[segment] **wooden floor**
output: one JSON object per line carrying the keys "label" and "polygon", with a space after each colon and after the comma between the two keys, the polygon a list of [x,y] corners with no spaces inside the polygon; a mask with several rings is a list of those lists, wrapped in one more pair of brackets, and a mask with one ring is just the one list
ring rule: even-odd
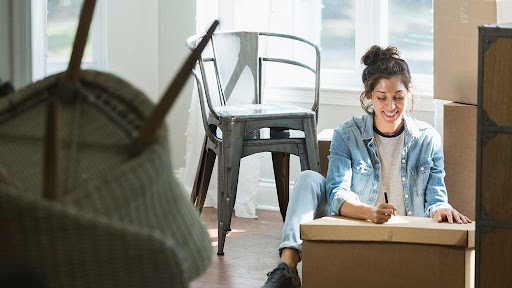
{"label": "wooden floor", "polygon": [[[267,278],[266,273],[272,270],[279,263],[278,248],[280,243],[283,223],[279,212],[257,210],[258,219],[248,219],[233,217],[231,227],[232,231],[227,235],[224,250],[225,256],[216,256],[217,248],[217,210],[212,208],[204,208],[203,212],[201,217],[206,224],[212,244],[212,263],[208,270],[202,275],[191,283],[191,287],[227,287],[259,287],[263,285]],[[299,263],[299,272],[301,275],[301,266]]]}

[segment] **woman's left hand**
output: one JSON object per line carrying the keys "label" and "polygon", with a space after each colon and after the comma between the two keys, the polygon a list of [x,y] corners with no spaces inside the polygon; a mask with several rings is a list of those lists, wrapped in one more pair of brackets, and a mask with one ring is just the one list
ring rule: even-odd
{"label": "woman's left hand", "polygon": [[454,221],[460,224],[464,223],[465,224],[471,223],[472,221],[467,217],[460,213],[456,210],[451,208],[443,208],[436,211],[436,212],[433,217],[433,219],[439,223],[445,221],[449,222],[450,223],[454,223]]}

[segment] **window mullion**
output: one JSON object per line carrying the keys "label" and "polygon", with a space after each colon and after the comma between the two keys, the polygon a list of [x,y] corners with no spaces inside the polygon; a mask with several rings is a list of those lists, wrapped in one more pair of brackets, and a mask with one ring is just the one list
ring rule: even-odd
{"label": "window mullion", "polygon": [[[10,32],[11,42],[10,53],[12,53],[12,59],[6,60],[11,62],[11,80],[15,86],[24,86],[31,82],[32,75],[31,58],[31,44],[30,46],[31,38],[31,8],[30,1],[11,1],[10,4],[11,14],[10,19],[11,23],[10,27],[11,31]],[[4,61],[7,59],[2,59],[0,60]]]}
{"label": "window mullion", "polygon": [[107,43],[106,28],[106,0],[99,0],[97,4],[96,10],[91,29],[92,29],[92,33],[91,37],[92,43],[92,61],[96,69],[100,69],[102,70],[106,69],[106,47]]}
{"label": "window mullion", "polygon": [[31,23],[32,55],[32,81],[36,81],[44,78],[47,74],[47,42],[46,33],[47,1],[33,0],[31,2]]}
{"label": "window mullion", "polygon": [[360,56],[364,55],[368,48],[379,42],[375,42],[375,38],[376,39],[374,27],[379,24],[375,24],[375,19],[376,9],[374,0],[358,0],[354,2],[356,6],[355,25],[355,54],[356,56],[354,60],[355,62],[355,73],[360,75],[362,68],[360,62]]}
{"label": "window mullion", "polygon": [[383,47],[388,47],[388,0],[373,0],[375,6],[374,15],[374,32],[375,30],[374,37],[375,37],[374,41]]}

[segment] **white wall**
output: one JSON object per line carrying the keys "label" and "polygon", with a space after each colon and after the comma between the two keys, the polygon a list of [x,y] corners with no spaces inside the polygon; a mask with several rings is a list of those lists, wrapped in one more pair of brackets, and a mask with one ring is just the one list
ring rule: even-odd
{"label": "white wall", "polygon": [[[196,1],[176,1],[160,0],[158,9],[159,29],[158,33],[159,39],[158,45],[159,67],[158,71],[159,75],[158,91],[160,96],[164,93],[177,72],[190,52],[186,47],[185,42],[187,38],[196,33]],[[192,93],[193,83],[190,78],[188,83],[183,89],[178,99],[171,110],[167,120],[170,133],[171,153],[173,164],[173,169],[176,170],[185,166],[185,142],[186,144],[185,134],[189,115],[188,111],[190,107]]]}
{"label": "white wall", "polygon": [[117,75],[126,80],[140,89],[144,92],[155,102],[158,95],[158,0],[134,1],[112,0],[107,0],[107,70],[112,73]]}
{"label": "white wall", "polygon": [[[107,71],[118,75],[143,91],[155,102],[160,98],[184,60],[189,55],[185,43],[186,38],[195,33],[195,1],[177,1],[155,0],[137,1],[107,0]],[[185,153],[185,139],[184,135],[188,119],[188,114],[192,85],[189,84],[185,87],[167,119],[170,132],[173,165],[176,169],[185,165],[184,157]]]}

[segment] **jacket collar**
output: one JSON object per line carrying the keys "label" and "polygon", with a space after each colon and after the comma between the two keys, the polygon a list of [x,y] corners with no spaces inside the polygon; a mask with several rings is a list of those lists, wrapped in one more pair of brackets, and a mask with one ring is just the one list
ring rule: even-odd
{"label": "jacket collar", "polygon": [[[403,115],[405,127],[404,131],[406,134],[405,140],[406,144],[409,142],[411,137],[418,138],[420,133],[417,125],[412,117],[405,113]],[[374,136],[373,129],[373,115],[365,114],[363,116],[362,131],[363,135],[363,139],[369,139],[373,140]]]}

